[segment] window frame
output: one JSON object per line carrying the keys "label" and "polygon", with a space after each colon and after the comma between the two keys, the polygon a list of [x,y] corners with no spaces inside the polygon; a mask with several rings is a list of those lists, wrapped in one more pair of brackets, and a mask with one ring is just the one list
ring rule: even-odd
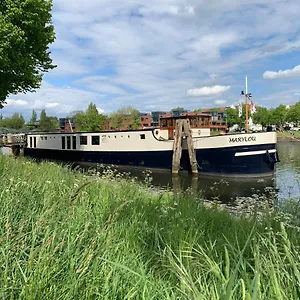
{"label": "window frame", "polygon": [[[98,135],[95,135],[91,136],[91,145],[94,146],[99,146],[100,144],[100,136]],[[96,142],[95,140],[96,138]]]}
{"label": "window frame", "polygon": [[81,134],[79,141],[80,146],[84,146],[88,145],[88,136],[82,136]]}

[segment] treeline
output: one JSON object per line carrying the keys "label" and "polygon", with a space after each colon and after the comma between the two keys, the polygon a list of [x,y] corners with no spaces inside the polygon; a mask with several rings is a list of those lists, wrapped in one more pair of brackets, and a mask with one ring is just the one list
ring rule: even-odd
{"label": "treeline", "polygon": [[256,112],[253,116],[253,121],[264,126],[270,125],[283,126],[287,123],[292,123],[297,126],[300,122],[300,101],[295,104],[295,105],[288,108],[287,109],[285,105],[280,105],[276,108],[266,109],[268,108],[263,107],[259,107]]}
{"label": "treeline", "polygon": [[125,128],[138,129],[140,121],[140,112],[132,107],[128,106],[120,109],[113,113],[108,116],[104,114],[99,113],[94,103],[90,103],[86,111],[80,111],[73,114],[71,118],[72,118],[75,125],[77,131],[96,131],[104,129],[106,120],[109,119],[110,121],[110,127],[113,129],[121,128]]}
{"label": "treeline", "polygon": [[[275,108],[268,109],[264,107],[258,107],[255,113],[251,114],[249,110],[249,115],[252,119],[255,124],[260,124],[264,127],[271,125],[275,125],[279,127],[285,126],[286,123],[292,123],[297,126],[300,122],[300,101],[295,104],[289,108],[282,104]],[[240,118],[238,109],[232,108],[226,108],[227,119],[227,123],[230,127],[237,123],[240,127],[244,126],[246,117],[246,106],[244,103],[242,111],[242,115]]]}
{"label": "treeline", "polygon": [[4,117],[0,114],[0,127],[18,130],[33,130],[48,132],[57,130],[59,126],[58,118],[54,116],[47,116],[46,111],[42,110],[40,114],[39,121],[37,118],[37,113],[33,109],[30,121],[26,123],[24,118],[22,114],[18,113],[14,113],[11,117],[2,118]]}

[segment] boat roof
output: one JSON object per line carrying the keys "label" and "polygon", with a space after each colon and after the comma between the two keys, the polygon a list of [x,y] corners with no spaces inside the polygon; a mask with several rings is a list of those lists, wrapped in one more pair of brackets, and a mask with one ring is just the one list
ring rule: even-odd
{"label": "boat roof", "polygon": [[110,134],[124,132],[129,132],[127,133],[134,132],[140,132],[151,131],[156,129],[160,129],[158,127],[154,127],[152,128],[141,129],[131,130],[112,130],[96,131],[92,131],[78,132],[80,131],[72,132],[29,132],[28,135],[64,135],[81,134],[95,134],[106,133]]}

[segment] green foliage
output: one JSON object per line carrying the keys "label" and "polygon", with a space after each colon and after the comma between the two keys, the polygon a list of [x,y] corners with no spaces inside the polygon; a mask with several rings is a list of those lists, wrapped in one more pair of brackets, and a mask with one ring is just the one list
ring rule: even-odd
{"label": "green foliage", "polygon": [[193,112],[198,113],[198,112],[202,112],[202,108],[198,108],[198,109],[193,110]]}
{"label": "green foliage", "polygon": [[3,118],[1,115],[2,119],[0,117],[0,127],[2,127],[19,130],[20,129],[24,127],[25,123],[25,121],[22,115],[23,114],[15,113],[11,116],[13,117],[8,117],[3,119]]}
{"label": "green foliage", "polygon": [[34,109],[32,112],[32,115],[29,123],[32,125],[34,125],[36,123],[37,119],[37,114]]}
{"label": "green foliage", "polygon": [[236,124],[240,126],[240,127],[242,126],[244,122],[243,123],[243,118],[240,118],[238,115],[238,109],[232,108],[226,108],[227,123],[229,127],[231,127]]}
{"label": "green foliage", "polygon": [[0,223],[1,233],[0,246],[1,250],[0,263],[3,269],[0,273],[0,293],[3,299],[180,299],[299,299],[299,253],[300,237],[296,227],[289,228],[276,220],[276,216],[266,210],[264,215],[238,218],[216,208],[206,208],[199,197],[188,193],[176,196],[169,193],[162,194],[150,193],[145,186],[114,174],[108,170],[102,176],[76,173],[52,163],[36,163],[23,159],[0,156],[0,178],[3,188],[0,194]]}
{"label": "green foliage", "polygon": [[291,122],[297,125],[300,123],[300,101],[296,103],[295,106],[290,107],[287,112],[286,118],[288,122]]}
{"label": "green foliage", "polygon": [[215,107],[213,108],[212,108],[208,111],[215,111],[219,112],[222,111],[220,107]]}
{"label": "green foliage", "polygon": [[58,128],[59,124],[57,117],[48,117],[45,110],[42,110],[40,116],[40,118],[38,126],[38,130],[44,132],[52,132],[56,130]]}
{"label": "green foliage", "polygon": [[86,111],[87,112],[78,112],[73,116],[75,123],[76,128],[80,131],[97,131],[101,130],[105,122],[106,118],[106,116],[102,114],[99,114],[95,104],[91,103],[90,103]]}
{"label": "green foliage", "polygon": [[121,128],[134,129],[138,129],[140,126],[140,116],[139,111],[130,106],[128,106],[118,110],[117,112],[111,114],[110,119],[110,124],[112,128],[117,129]]}
{"label": "green foliage", "polygon": [[52,0],[1,0],[0,5],[0,106],[1,109],[8,95],[23,92],[31,91],[40,87],[42,80],[43,73],[54,68],[51,58],[48,45],[54,42],[55,39],[54,28],[51,24],[51,16]]}
{"label": "green foliage", "polygon": [[282,104],[280,105],[274,109],[272,109],[270,110],[271,116],[271,122],[273,125],[282,126],[285,124],[287,115],[287,110],[285,105]]}
{"label": "green foliage", "polygon": [[178,107],[171,109],[170,112],[171,113],[174,111],[184,111],[184,108],[180,107]]}
{"label": "green foliage", "polygon": [[263,107],[258,107],[256,111],[253,115],[253,122],[256,124],[260,124],[264,127],[270,124],[271,124],[271,113],[267,108]]}

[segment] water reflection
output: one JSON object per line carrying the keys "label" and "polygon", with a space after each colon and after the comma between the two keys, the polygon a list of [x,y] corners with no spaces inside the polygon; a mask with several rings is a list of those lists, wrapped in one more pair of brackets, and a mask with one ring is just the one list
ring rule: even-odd
{"label": "water reflection", "polygon": [[277,147],[279,153],[280,161],[277,167],[276,174],[276,184],[279,190],[279,195],[281,198],[288,197],[288,198],[293,197],[300,197],[300,143],[296,142],[287,142],[285,143],[279,143]]}
{"label": "water reflection", "polygon": [[[300,196],[300,143],[295,143],[288,142],[286,143],[278,143],[277,148],[279,153],[280,163],[277,164],[276,171],[273,176],[258,178],[229,178],[210,176],[192,176],[186,173],[180,173],[180,176],[172,176],[169,171],[151,171],[152,184],[157,187],[165,189],[172,189],[177,193],[184,191],[188,188],[203,194],[204,198],[210,200],[218,200],[226,203],[235,201],[240,198],[247,197],[252,197],[253,194],[261,194],[271,190],[277,193],[279,199],[283,199]],[[146,173],[138,169],[130,169],[129,171],[133,176],[137,177],[141,180],[145,180]],[[128,169],[120,168],[119,171],[128,171]]]}
{"label": "water reflection", "polygon": [[[157,187],[164,189],[172,189],[175,193],[179,193],[189,189],[194,192],[201,193],[205,199],[212,200],[218,200],[222,202],[234,202],[239,197],[250,197],[256,193],[261,193],[265,191],[265,188],[269,187],[276,188],[276,183],[275,176],[271,176],[260,179],[261,178],[228,178],[212,176],[205,176],[201,175],[197,176],[192,176],[186,173],[182,173],[178,176],[172,176],[169,171],[159,171],[143,172],[134,169],[129,172],[140,180],[147,181],[147,177],[152,176],[152,184]],[[125,168],[119,168],[118,171],[125,171]]]}
{"label": "water reflection", "polygon": [[6,154],[7,156],[8,152],[8,148],[6,147],[0,147],[0,154],[3,153],[1,154]]}

